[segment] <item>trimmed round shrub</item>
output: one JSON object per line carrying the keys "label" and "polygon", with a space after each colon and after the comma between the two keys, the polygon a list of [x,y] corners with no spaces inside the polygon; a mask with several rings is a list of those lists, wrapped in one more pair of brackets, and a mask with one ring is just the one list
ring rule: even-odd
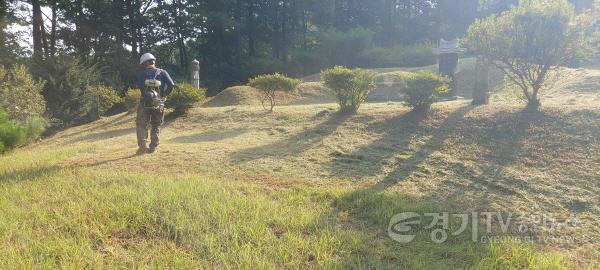
{"label": "trimmed round shrub", "polygon": [[174,110],[175,115],[182,115],[188,112],[196,104],[205,100],[206,89],[202,88],[198,89],[193,86],[193,85],[185,83],[177,85],[174,91],[169,98],[166,107]]}
{"label": "trimmed round shrub", "polygon": [[130,88],[126,91],[124,99],[123,100],[123,104],[129,113],[134,112],[137,110],[141,99],[141,93],[139,89],[134,88]]}
{"label": "trimmed round shrub", "polygon": [[449,88],[450,79],[431,71],[418,71],[420,72],[408,73],[398,73],[404,82],[404,86],[401,91],[405,94],[405,103],[415,111],[427,111],[439,95],[447,92]]}
{"label": "trimmed round shrub", "polygon": [[255,78],[251,79],[248,86],[258,89],[262,93],[262,97],[261,101],[264,108],[267,109],[267,105],[270,106],[268,110],[272,112],[276,103],[276,92],[280,91],[283,92],[291,92],[295,90],[300,83],[300,80],[290,78],[278,73],[266,75],[260,75]]}
{"label": "trimmed round shrub", "polygon": [[336,67],[323,71],[321,75],[327,88],[331,89],[335,93],[339,106],[340,104],[340,111],[344,113],[356,113],[358,110],[361,104],[365,102],[370,92],[376,88],[375,79],[375,73],[371,71],[360,69],[351,69],[337,65]]}

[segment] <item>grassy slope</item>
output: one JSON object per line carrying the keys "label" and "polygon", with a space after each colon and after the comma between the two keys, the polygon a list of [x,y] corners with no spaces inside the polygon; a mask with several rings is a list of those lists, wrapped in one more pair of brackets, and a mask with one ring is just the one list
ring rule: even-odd
{"label": "grassy slope", "polygon": [[[439,103],[426,118],[411,115],[401,104],[366,104],[357,116],[345,117],[334,114],[335,104],[280,107],[272,114],[266,114],[256,107],[197,108],[189,116],[166,124],[160,154],[136,156],[132,115],[120,115],[65,131],[37,145],[0,157],[0,269],[37,267],[92,268],[133,268],[156,267],[191,268],[305,268],[478,269],[552,269],[597,267],[599,215],[600,173],[597,169],[600,162],[600,108],[590,101],[584,108],[576,99],[571,106],[549,102],[540,114],[524,114],[516,107],[500,103],[474,108],[464,101]],[[514,243],[488,244],[471,243],[469,234],[441,245],[430,244],[424,231],[413,244],[405,245],[394,242],[386,235],[389,220],[395,213],[441,211],[461,212],[474,210],[537,211],[564,216],[575,212],[587,223],[573,231],[538,233],[551,239],[567,235],[576,237],[580,244],[527,245]],[[586,101],[595,97],[576,97]]]}

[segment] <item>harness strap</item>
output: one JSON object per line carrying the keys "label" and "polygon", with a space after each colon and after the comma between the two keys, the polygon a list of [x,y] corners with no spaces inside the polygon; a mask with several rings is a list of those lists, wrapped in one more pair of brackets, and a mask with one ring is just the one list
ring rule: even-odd
{"label": "harness strap", "polygon": [[156,78],[164,71],[162,69],[158,69],[158,67],[154,77],[154,80],[158,79]]}

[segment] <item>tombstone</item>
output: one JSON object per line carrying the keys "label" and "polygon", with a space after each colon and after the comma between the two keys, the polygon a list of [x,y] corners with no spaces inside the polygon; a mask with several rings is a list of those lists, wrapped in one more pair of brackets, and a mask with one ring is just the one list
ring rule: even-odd
{"label": "tombstone", "polygon": [[456,74],[458,68],[459,58],[459,54],[464,52],[466,50],[460,47],[458,38],[447,42],[443,37],[440,41],[440,47],[433,50],[438,56],[438,63],[439,71],[440,75],[449,77],[451,80],[450,86],[450,90],[448,94],[450,97],[454,97],[457,95]]}
{"label": "tombstone", "polygon": [[476,59],[475,71],[476,75],[474,88],[473,91],[473,105],[480,105],[487,104],[489,100],[489,66],[483,57],[479,56]]}
{"label": "tombstone", "polygon": [[200,69],[200,63],[199,61],[194,59],[192,62],[191,73],[191,84],[197,89],[201,88],[200,87],[200,77],[199,73]]}

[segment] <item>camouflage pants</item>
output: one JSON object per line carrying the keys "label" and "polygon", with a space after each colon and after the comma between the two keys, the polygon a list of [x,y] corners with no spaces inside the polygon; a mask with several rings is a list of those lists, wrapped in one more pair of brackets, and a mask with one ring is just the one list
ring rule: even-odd
{"label": "camouflage pants", "polygon": [[136,126],[138,146],[141,148],[147,147],[148,131],[148,126],[151,126],[150,134],[151,140],[150,147],[157,147],[159,144],[159,138],[161,125],[163,124],[164,118],[164,109],[149,109],[145,108],[141,103],[137,112],[136,122]]}

